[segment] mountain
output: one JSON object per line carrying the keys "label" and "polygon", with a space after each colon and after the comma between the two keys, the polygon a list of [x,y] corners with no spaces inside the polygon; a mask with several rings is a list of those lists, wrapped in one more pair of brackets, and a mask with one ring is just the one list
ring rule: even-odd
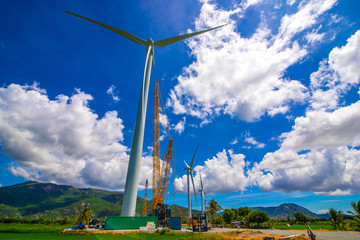
{"label": "mountain", "polygon": [[[89,188],[76,188],[72,186],[52,184],[53,183],[42,183],[32,181],[0,188],[0,217],[15,218],[23,217],[28,218],[61,219],[67,217],[71,219],[75,217],[78,212],[82,209],[83,205],[89,203],[97,218],[102,218],[106,216],[120,216],[121,212],[121,205],[123,197],[123,193]],[[184,220],[187,215],[187,208],[175,205],[174,216],[181,216]],[[141,215],[143,207],[144,199],[140,197],[137,197],[136,215]],[[147,201],[147,205],[148,215],[151,211],[151,201]]]}
{"label": "mountain", "polygon": [[329,215],[325,214],[316,214],[309,210],[303,207],[293,203],[285,203],[275,207],[252,207],[252,210],[259,210],[264,211],[268,213],[270,218],[279,219],[286,219],[287,216],[291,217],[289,218],[294,218],[294,214],[295,212],[299,212],[310,217],[315,218],[329,218]]}

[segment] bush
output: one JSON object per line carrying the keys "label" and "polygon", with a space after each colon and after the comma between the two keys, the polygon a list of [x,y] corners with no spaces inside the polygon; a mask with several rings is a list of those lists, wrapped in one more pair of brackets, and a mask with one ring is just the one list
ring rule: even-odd
{"label": "bush", "polygon": [[212,221],[213,224],[224,224],[224,220],[222,216],[219,216],[214,219]]}

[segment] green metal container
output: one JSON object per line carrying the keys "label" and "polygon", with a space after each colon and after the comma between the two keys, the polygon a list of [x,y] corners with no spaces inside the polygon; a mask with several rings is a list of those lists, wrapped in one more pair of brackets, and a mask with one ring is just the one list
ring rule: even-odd
{"label": "green metal container", "polygon": [[144,217],[131,217],[111,216],[107,216],[106,222],[105,225],[105,230],[121,230],[134,229],[138,229],[141,227],[146,227],[147,223],[150,222],[154,222],[155,224],[155,228],[159,227],[158,226],[158,217],[154,216]]}

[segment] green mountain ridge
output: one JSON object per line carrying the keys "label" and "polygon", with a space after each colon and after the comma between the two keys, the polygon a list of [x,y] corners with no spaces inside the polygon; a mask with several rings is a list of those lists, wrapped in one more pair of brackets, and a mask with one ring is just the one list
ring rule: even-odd
{"label": "green mountain ridge", "polygon": [[[103,218],[106,216],[121,216],[121,205],[123,197],[123,193],[89,188],[76,188],[72,186],[52,184],[53,183],[42,183],[31,181],[10,186],[0,187],[0,218],[33,218],[38,219],[40,218],[58,220],[66,217],[71,219],[75,217],[78,212],[82,209],[83,205],[89,203],[97,218]],[[187,208],[175,205],[174,216],[179,216],[185,219],[187,215]],[[137,197],[136,215],[141,216],[143,207],[144,199],[140,197]],[[151,213],[151,201],[147,201],[147,214]]]}
{"label": "green mountain ridge", "polygon": [[[71,219],[75,217],[78,212],[83,208],[83,204],[89,203],[97,218],[103,218],[107,216],[121,216],[121,207],[123,196],[123,192],[115,192],[98,189],[86,188],[76,188],[72,186],[64,185],[60,185],[49,183],[42,183],[31,181],[0,188],[0,218],[33,218],[37,219],[41,218],[46,219],[60,220],[66,217]],[[305,208],[293,203],[285,203],[275,207],[252,207],[253,210],[261,210],[267,212],[272,219],[286,219],[287,216],[294,217],[294,212],[300,212],[313,218],[319,218],[323,217],[328,218],[328,214],[316,214]],[[175,210],[172,216],[180,216],[184,221],[187,216],[187,208],[181,206],[175,205]],[[137,196],[136,215],[141,216],[144,200],[143,198]],[[147,203],[147,214],[151,214],[151,199]],[[193,210],[194,213],[200,213],[199,211]]]}
{"label": "green mountain ridge", "polygon": [[286,219],[288,215],[290,218],[294,218],[294,213],[299,212],[310,217],[315,218],[327,218],[330,216],[327,214],[317,214],[303,207],[293,203],[285,203],[275,207],[252,207],[252,210],[259,210],[264,211],[268,213],[270,218],[277,219]]}

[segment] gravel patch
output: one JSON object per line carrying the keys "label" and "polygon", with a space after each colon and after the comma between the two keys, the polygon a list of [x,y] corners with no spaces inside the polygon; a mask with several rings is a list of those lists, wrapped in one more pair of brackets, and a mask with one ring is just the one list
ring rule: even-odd
{"label": "gravel patch", "polygon": [[[234,231],[238,230],[243,231],[252,231],[261,232],[264,234],[269,234],[275,236],[286,236],[299,234],[303,234],[308,237],[306,230],[264,230],[246,229],[224,228],[213,228],[208,231],[209,234],[221,233],[225,233]],[[316,231],[316,230],[312,232],[316,235],[316,239],[335,240],[360,240],[360,232],[356,232],[324,231]]]}

